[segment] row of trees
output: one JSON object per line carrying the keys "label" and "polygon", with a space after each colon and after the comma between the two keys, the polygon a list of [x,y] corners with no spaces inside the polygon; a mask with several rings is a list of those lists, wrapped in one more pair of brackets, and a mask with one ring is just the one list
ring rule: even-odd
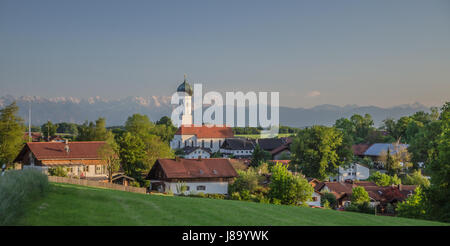
{"label": "row of trees", "polygon": [[432,119],[423,123],[423,127],[419,129],[410,143],[409,149],[413,157],[424,162],[426,166],[426,170],[431,177],[429,186],[421,186],[414,195],[409,197],[404,203],[399,204],[397,210],[400,216],[437,220],[450,222],[450,188],[449,184],[450,180],[450,102],[446,102],[441,109],[439,116],[434,112]]}

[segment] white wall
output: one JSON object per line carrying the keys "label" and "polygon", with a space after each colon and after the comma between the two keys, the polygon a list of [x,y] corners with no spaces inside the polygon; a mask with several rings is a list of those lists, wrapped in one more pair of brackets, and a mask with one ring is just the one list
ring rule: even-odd
{"label": "white wall", "polygon": [[[228,182],[185,182],[184,184],[189,187],[189,191],[185,192],[185,194],[194,193],[199,193],[201,192],[207,194],[227,194],[228,192]],[[165,182],[166,192],[170,189],[174,194],[178,194],[177,189],[178,182]],[[206,190],[197,190],[196,187],[199,186],[206,186]]]}
{"label": "white wall", "polygon": [[[200,147],[209,148],[213,151],[211,152],[216,152],[220,150],[220,145],[224,142],[225,138],[203,138],[197,139],[196,135],[175,135],[171,142],[170,143],[171,148],[174,149],[183,148],[186,146],[193,146]],[[204,146],[202,146],[202,141],[204,141]],[[211,139],[213,143],[211,147]]]}
{"label": "white wall", "polygon": [[185,159],[196,159],[200,157],[204,159],[210,158],[210,154],[208,152],[201,149],[198,149],[194,151],[189,154],[184,156]]}
{"label": "white wall", "polygon": [[240,156],[247,156],[252,155],[253,151],[254,150],[232,150],[224,149],[220,149],[220,152],[226,154],[230,155],[232,154],[237,157]]}
{"label": "white wall", "polygon": [[343,182],[348,179],[353,180],[364,180],[369,178],[370,172],[369,168],[366,167],[359,164],[352,164],[349,168],[345,168],[339,167],[339,175],[337,176],[332,176],[331,175],[330,180],[334,181],[335,179],[340,182]]}
{"label": "white wall", "polygon": [[314,191],[312,197],[314,197],[318,200],[314,201],[312,200],[308,202],[308,205],[311,206],[319,206],[320,208],[321,204],[321,198],[320,194],[319,194],[315,192]]}

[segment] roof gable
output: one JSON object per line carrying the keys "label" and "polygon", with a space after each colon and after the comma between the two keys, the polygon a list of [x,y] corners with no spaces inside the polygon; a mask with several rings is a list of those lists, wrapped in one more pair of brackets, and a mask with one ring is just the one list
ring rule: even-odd
{"label": "roof gable", "polygon": [[149,172],[148,177],[155,177],[155,173],[159,168],[162,170],[164,177],[169,179],[180,178],[227,178],[236,177],[237,174],[230,162],[229,159],[219,158],[212,158],[208,159],[158,159],[155,164]]}
{"label": "roof gable", "polygon": [[24,148],[28,148],[38,160],[49,160],[56,159],[60,160],[69,159],[101,159],[98,155],[98,150],[106,143],[103,141],[93,141],[89,142],[68,142],[69,149],[69,153],[65,149],[65,143],[57,142],[28,142]]}

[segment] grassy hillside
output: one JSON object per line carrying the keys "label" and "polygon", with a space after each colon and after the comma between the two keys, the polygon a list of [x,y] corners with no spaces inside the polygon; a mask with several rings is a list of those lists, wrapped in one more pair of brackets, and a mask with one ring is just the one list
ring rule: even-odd
{"label": "grassy hillside", "polygon": [[39,201],[29,205],[27,213],[15,224],[22,225],[446,225],[441,223],[426,221],[380,216],[376,216],[365,214],[309,208],[296,207],[226,200],[218,200],[203,198],[174,197],[155,195],[147,195],[73,185],[52,183],[47,197]]}

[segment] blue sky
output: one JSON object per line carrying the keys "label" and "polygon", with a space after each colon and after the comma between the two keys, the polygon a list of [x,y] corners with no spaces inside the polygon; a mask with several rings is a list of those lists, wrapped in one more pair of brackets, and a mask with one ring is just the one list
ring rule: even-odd
{"label": "blue sky", "polygon": [[171,95],[186,73],[191,83],[204,83],[204,91],[280,91],[280,105],[296,107],[309,107],[324,103],[340,105],[350,104],[386,106],[419,102],[429,106],[441,104],[450,98],[450,1],[211,1],[42,1],[0,0],[0,95],[57,97],[56,96],[123,98],[129,96]]}

